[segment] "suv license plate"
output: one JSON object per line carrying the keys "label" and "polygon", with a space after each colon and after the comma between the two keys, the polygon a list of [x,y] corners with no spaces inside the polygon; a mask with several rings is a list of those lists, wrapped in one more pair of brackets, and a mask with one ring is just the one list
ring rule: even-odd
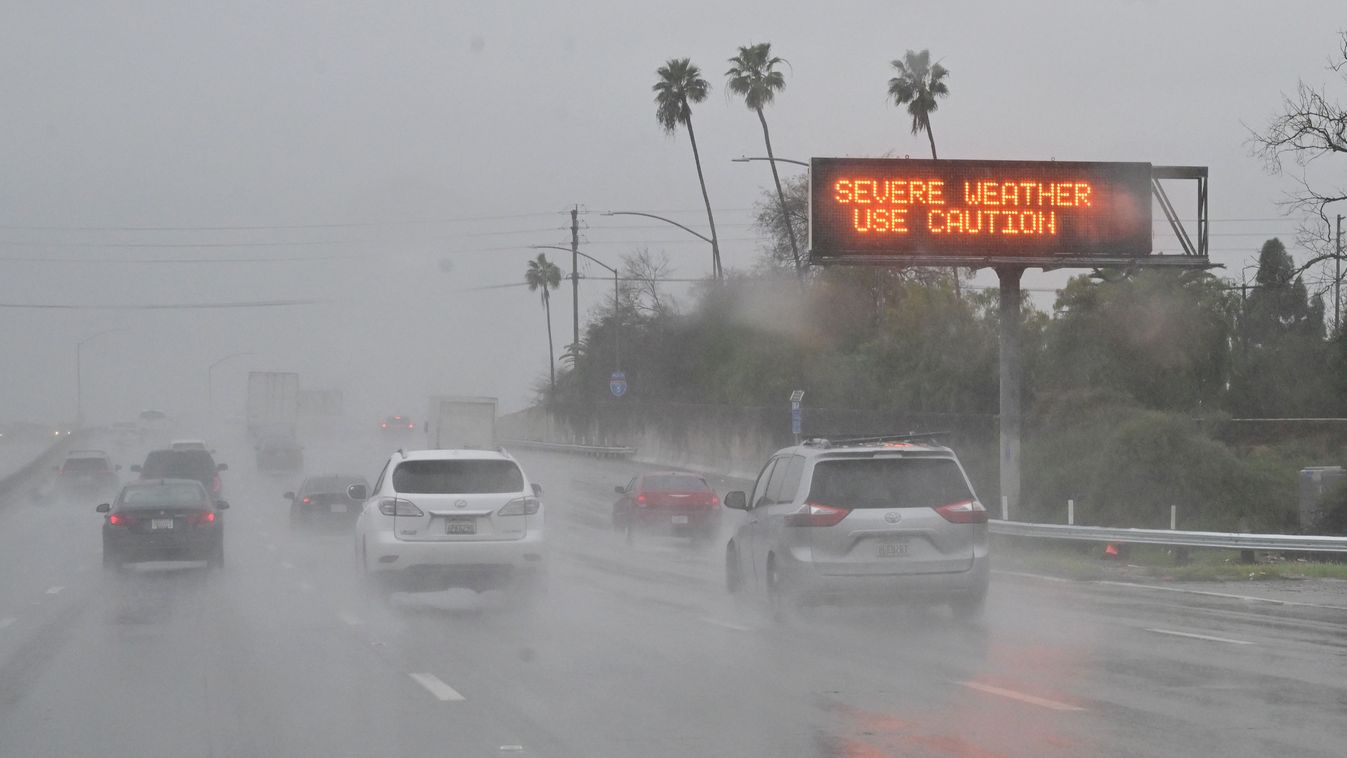
{"label": "suv license plate", "polygon": [[877,556],[882,558],[893,557],[901,557],[906,555],[908,551],[908,542],[905,540],[891,541],[880,542],[877,546]]}
{"label": "suv license plate", "polygon": [[446,534],[455,535],[476,535],[476,520],[474,516],[469,518],[451,518],[446,521]]}
{"label": "suv license plate", "polygon": [[689,523],[689,518],[685,515],[676,515],[672,517],[672,523],[675,525],[685,525]]}
{"label": "suv license plate", "polygon": [[173,519],[152,519],[150,525],[152,530],[161,530],[172,529],[174,525]]}

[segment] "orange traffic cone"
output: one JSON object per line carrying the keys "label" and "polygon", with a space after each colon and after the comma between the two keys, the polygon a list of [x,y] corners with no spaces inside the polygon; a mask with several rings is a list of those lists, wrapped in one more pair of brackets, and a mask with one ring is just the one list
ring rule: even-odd
{"label": "orange traffic cone", "polygon": [[1119,557],[1119,551],[1117,546],[1113,543],[1107,543],[1104,553],[1106,558],[1111,558],[1115,559]]}

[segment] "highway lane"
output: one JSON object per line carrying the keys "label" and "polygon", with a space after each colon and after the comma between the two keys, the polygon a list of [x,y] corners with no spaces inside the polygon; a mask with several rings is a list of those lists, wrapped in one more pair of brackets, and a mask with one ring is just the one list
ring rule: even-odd
{"label": "highway lane", "polygon": [[[98,523],[91,504],[12,500],[0,508],[0,746],[3,756],[408,755],[660,756],[707,755],[817,756],[1338,755],[1347,732],[1347,612],[1336,608],[1264,605],[1228,598],[996,577],[985,623],[957,624],[944,609],[823,609],[783,626],[728,598],[721,585],[720,544],[698,548],[674,538],[649,537],[630,547],[607,528],[612,486],[627,480],[638,465],[522,451],[519,459],[543,486],[555,561],[548,596],[531,612],[512,607],[505,597],[458,592],[380,600],[364,594],[354,576],[349,536],[290,531],[281,495],[298,477],[258,475],[240,438],[227,430],[214,436],[228,471],[227,569],[218,574],[176,565],[108,576],[98,565]],[[418,442],[354,430],[306,437],[309,470],[355,471],[373,479],[391,447]]]}

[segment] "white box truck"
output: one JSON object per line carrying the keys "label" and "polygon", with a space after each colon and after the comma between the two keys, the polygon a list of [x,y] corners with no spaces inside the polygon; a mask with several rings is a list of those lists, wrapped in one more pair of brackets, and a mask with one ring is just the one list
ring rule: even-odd
{"label": "white box truck", "polygon": [[433,396],[430,400],[430,406],[426,424],[427,446],[434,449],[455,449],[459,448],[494,449],[498,447],[495,426],[497,407],[497,399],[493,397]]}
{"label": "white box truck", "polygon": [[291,372],[271,372],[255,371],[249,373],[246,395],[246,416],[248,432],[253,435],[271,431],[294,434],[298,412],[298,402],[300,386],[299,374]]}

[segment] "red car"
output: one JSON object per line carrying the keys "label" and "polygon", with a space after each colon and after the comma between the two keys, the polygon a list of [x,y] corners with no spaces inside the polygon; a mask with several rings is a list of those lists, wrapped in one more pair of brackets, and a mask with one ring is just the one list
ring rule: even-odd
{"label": "red car", "polygon": [[613,504],[613,528],[624,533],[629,542],[633,540],[637,531],[658,531],[700,539],[709,539],[718,531],[721,511],[720,499],[701,475],[682,472],[651,472],[636,476],[625,486],[616,486],[615,491],[622,497]]}

